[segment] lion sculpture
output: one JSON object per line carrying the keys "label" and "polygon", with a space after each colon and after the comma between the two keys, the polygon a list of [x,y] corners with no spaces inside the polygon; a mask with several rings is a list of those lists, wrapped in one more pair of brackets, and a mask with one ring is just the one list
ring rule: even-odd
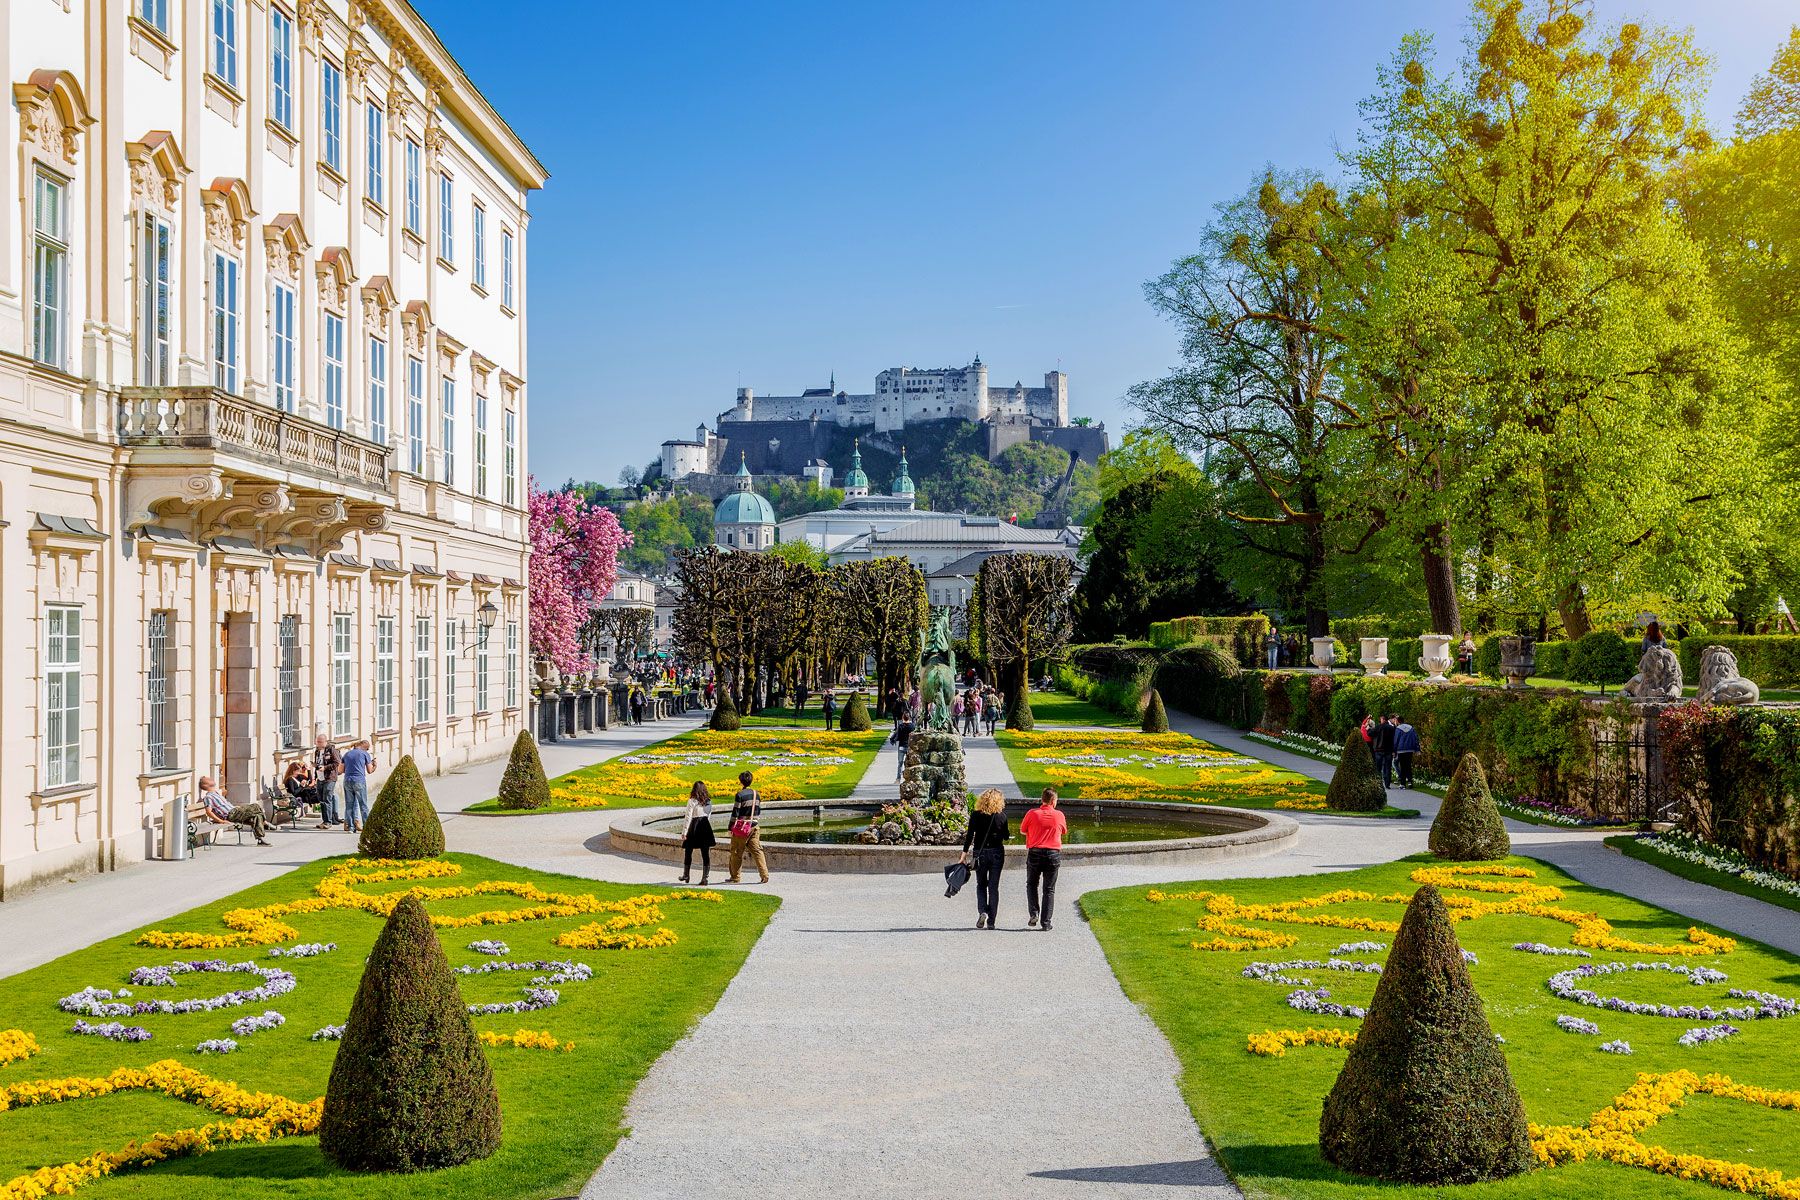
{"label": "lion sculpture", "polygon": [[1761,690],[1756,683],[1741,676],[1734,653],[1724,646],[1714,645],[1705,648],[1703,652],[1697,694],[1699,703],[1713,705],[1738,705],[1759,703]]}

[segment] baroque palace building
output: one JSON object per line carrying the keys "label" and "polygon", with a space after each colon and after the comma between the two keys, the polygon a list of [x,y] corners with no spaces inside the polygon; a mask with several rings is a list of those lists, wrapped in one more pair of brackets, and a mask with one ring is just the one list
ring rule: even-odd
{"label": "baroque palace building", "polygon": [[0,0],[1,51],[12,85],[12,149],[0,166],[0,454],[0,895],[71,872],[102,870],[157,854],[169,806],[215,774],[234,803],[247,802],[321,731],[341,744],[368,736],[384,771],[407,753],[428,773],[502,753],[524,723],[527,681],[525,201],[547,174],[405,0]]}

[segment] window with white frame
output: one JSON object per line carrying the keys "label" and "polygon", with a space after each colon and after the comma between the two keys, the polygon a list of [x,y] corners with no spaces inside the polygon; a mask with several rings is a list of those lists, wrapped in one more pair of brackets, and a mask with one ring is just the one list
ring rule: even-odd
{"label": "window with white frame", "polygon": [[172,238],[169,223],[154,214],[146,213],[143,218],[140,254],[140,309],[138,322],[140,342],[140,385],[159,386],[170,383]]}
{"label": "window with white frame", "polygon": [[485,260],[485,237],[486,211],[478,202],[472,205],[471,241],[472,247],[472,278],[474,286],[486,290]]}
{"label": "window with white frame", "polygon": [[501,305],[509,310],[514,308],[514,235],[511,230],[503,228],[501,246]]}
{"label": "window with white frame", "polygon": [[438,257],[448,263],[454,263],[454,190],[452,177],[447,174],[440,174],[438,182],[439,204]]}
{"label": "window with white frame", "polygon": [[518,621],[509,621],[506,626],[505,659],[506,680],[505,687],[506,708],[510,709],[518,707],[520,690],[520,635],[520,627]]}
{"label": "window with white frame", "polygon": [[278,620],[277,716],[279,744],[286,749],[302,746],[301,714],[302,678],[301,653],[301,620],[298,614],[284,614]]}
{"label": "window with white frame", "polygon": [[425,467],[425,365],[422,359],[414,357],[407,360],[407,424],[408,470],[415,475],[423,475]]}
{"label": "window with white frame", "polygon": [[80,782],[81,765],[82,673],[82,611],[78,606],[50,605],[44,609],[43,631],[45,787],[54,788]]}
{"label": "window with white frame", "polygon": [[443,714],[446,719],[457,717],[457,658],[460,624],[457,619],[447,619],[444,626],[443,669],[444,676],[443,691]]}
{"label": "window with white frame", "polygon": [[486,497],[488,490],[488,397],[477,391],[474,401],[473,451],[474,455],[474,493]]}
{"label": "window with white frame", "polygon": [[340,314],[326,310],[323,319],[323,337],[325,412],[327,422],[333,429],[343,429],[345,425],[345,380],[346,372],[345,349],[345,318]]}
{"label": "window with white frame", "polygon": [[456,484],[455,457],[456,413],[455,379],[444,377],[440,382],[442,476],[443,482],[452,486]]}
{"label": "window with white frame", "polygon": [[278,281],[273,284],[271,306],[271,375],[276,408],[293,413],[297,407],[297,292],[292,286]]}
{"label": "window with white frame", "polygon": [[373,103],[366,105],[366,162],[365,195],[376,204],[385,208],[385,151],[386,145],[385,122],[385,111]]}
{"label": "window with white frame", "polygon": [[383,446],[388,445],[387,372],[387,342],[381,338],[371,337],[368,342],[368,396],[371,440]]}
{"label": "window with white frame", "polygon": [[422,724],[431,722],[431,690],[433,665],[431,619],[423,617],[415,619],[415,723]]}
{"label": "window with white frame", "polygon": [[321,135],[322,161],[333,170],[341,173],[344,165],[343,152],[343,121],[344,87],[342,69],[336,64],[326,58],[321,63]]}
{"label": "window with white frame", "polygon": [[490,711],[490,655],[488,638],[485,631],[478,631],[476,635],[475,688],[474,704],[476,713],[484,713]]}
{"label": "window with white frame", "polygon": [[404,144],[405,171],[404,228],[423,238],[422,208],[423,202],[423,151],[419,142],[408,137]]}
{"label": "window with white frame", "polygon": [[137,14],[140,19],[165,35],[169,34],[169,17],[168,0],[138,0],[136,7]]}
{"label": "window with white frame", "polygon": [[295,58],[294,19],[280,7],[270,6],[270,91],[271,117],[284,131],[296,133],[294,76]]}
{"label": "window with white frame", "polygon": [[146,737],[147,765],[150,771],[168,770],[176,766],[175,700],[171,686],[175,663],[174,614],[169,610],[155,610],[150,613],[146,628],[146,655],[145,696],[147,719]]}
{"label": "window with white frame", "polygon": [[355,677],[354,672],[354,613],[334,613],[332,644],[332,727],[335,738],[352,735],[354,724]]}
{"label": "window with white frame", "polygon": [[238,23],[239,19],[238,0],[211,0],[212,27],[211,32],[211,73],[234,89],[238,86]]}
{"label": "window with white frame", "polygon": [[240,384],[241,274],[241,264],[231,256],[215,251],[213,257],[211,296],[212,320],[212,353],[214,385],[230,393],[238,393]]}
{"label": "window with white frame", "polygon": [[508,405],[503,411],[503,502],[508,505],[516,504],[517,458],[517,423],[516,410]]}
{"label": "window with white frame", "polygon": [[60,370],[66,367],[69,316],[69,183],[65,179],[40,169],[35,174],[33,196],[33,355],[36,360]]}
{"label": "window with white frame", "polygon": [[397,704],[397,617],[390,615],[381,615],[376,618],[376,686],[375,693],[377,729],[384,731],[398,729]]}

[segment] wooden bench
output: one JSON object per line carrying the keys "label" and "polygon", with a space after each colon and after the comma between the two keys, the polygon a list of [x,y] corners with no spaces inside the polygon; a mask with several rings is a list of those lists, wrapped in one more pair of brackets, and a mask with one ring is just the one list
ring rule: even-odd
{"label": "wooden bench", "polygon": [[194,850],[211,846],[219,836],[228,831],[236,832],[237,844],[241,847],[246,826],[233,822],[221,822],[214,819],[202,801],[190,797],[185,808],[187,822],[188,842],[190,853]]}

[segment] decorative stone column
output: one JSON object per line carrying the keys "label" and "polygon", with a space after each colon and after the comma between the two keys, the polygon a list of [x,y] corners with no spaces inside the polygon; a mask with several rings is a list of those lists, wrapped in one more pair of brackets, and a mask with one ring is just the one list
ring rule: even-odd
{"label": "decorative stone column", "polygon": [[1453,664],[1449,649],[1452,635],[1433,633],[1422,634],[1422,649],[1420,665],[1428,674],[1427,683],[1448,683],[1447,674]]}
{"label": "decorative stone column", "polygon": [[1521,689],[1528,686],[1526,681],[1535,671],[1535,652],[1534,639],[1527,635],[1507,635],[1501,637],[1501,672],[1506,681],[1505,686],[1510,689]]}
{"label": "decorative stone column", "polygon": [[1316,669],[1323,672],[1330,672],[1335,664],[1335,643],[1331,636],[1311,638],[1311,661]]}
{"label": "decorative stone column", "polygon": [[1360,643],[1361,652],[1360,661],[1367,675],[1376,676],[1383,675],[1390,660],[1388,652],[1389,638],[1361,638]]}

